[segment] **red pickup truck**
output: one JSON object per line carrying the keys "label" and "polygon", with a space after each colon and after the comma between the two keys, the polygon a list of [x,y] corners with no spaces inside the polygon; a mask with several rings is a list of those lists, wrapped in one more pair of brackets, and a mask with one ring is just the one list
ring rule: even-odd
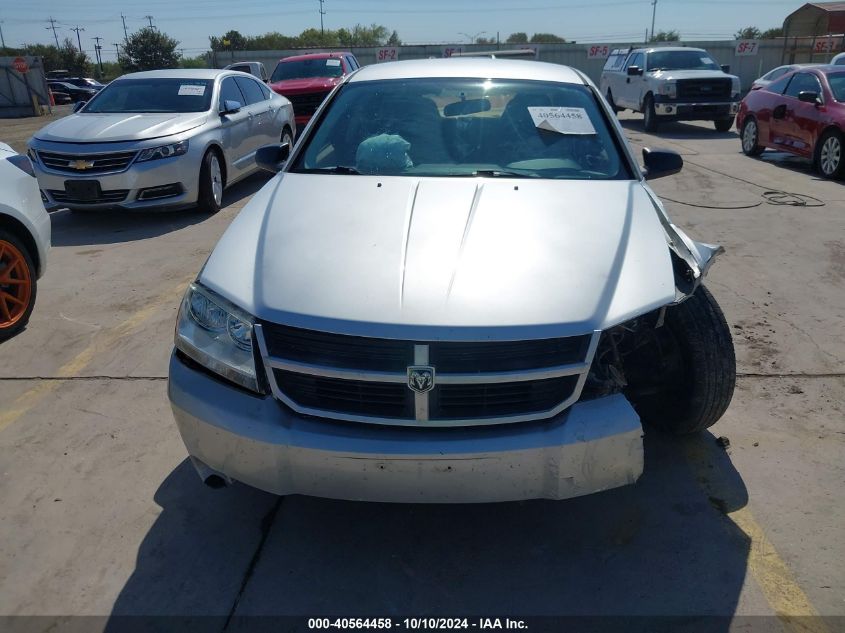
{"label": "red pickup truck", "polygon": [[361,66],[350,52],[329,52],[292,56],[280,60],[272,74],[270,81],[271,89],[289,99],[293,105],[296,124],[300,130],[310,119],[324,99],[345,76]]}

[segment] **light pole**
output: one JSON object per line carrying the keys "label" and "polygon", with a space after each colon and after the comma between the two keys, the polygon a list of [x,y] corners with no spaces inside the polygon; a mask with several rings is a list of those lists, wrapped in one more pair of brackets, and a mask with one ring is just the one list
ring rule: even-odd
{"label": "light pole", "polygon": [[654,37],[654,28],[655,24],[656,10],[657,0],[652,0],[653,10],[651,29],[651,39],[655,38]]}
{"label": "light pole", "polygon": [[458,33],[458,34],[466,37],[469,39],[469,44],[473,44],[477,41],[478,37],[487,33],[486,31],[482,31],[475,34],[476,35],[472,35],[462,32]]}

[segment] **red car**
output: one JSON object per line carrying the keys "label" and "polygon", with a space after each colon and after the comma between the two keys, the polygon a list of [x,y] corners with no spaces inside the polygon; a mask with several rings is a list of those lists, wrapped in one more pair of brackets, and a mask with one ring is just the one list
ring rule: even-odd
{"label": "red car", "polygon": [[749,92],[741,102],[736,124],[740,134],[742,149],[747,156],[758,156],[768,147],[812,159],[823,176],[829,178],[845,177],[845,158],[842,153],[845,148],[845,67],[830,65],[799,69],[775,81],[763,88]]}
{"label": "red car", "polygon": [[355,57],[349,52],[330,52],[292,56],[280,60],[271,76],[270,88],[289,99],[293,105],[296,124],[300,128],[307,123],[325,98],[338,83],[348,74],[360,67]]}

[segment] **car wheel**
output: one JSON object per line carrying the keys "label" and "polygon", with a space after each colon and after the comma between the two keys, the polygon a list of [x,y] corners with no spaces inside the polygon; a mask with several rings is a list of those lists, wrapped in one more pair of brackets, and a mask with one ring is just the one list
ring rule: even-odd
{"label": "car wheel", "polygon": [[841,135],[838,131],[830,130],[822,135],[817,144],[816,157],[816,162],[821,173],[826,178],[837,179],[842,178],[845,171],[843,157],[843,140]]}
{"label": "car wheel", "polygon": [[643,109],[644,119],[644,128],[646,132],[656,132],[658,128],[658,118],[655,111],[653,96],[650,94],[645,97]]}
{"label": "car wheel", "polygon": [[36,272],[32,258],[28,250],[15,234],[0,230],[0,342],[17,334],[26,326],[34,306],[36,295]]}
{"label": "car wheel", "polygon": [[747,117],[742,127],[741,138],[741,144],[742,150],[745,155],[753,157],[758,156],[763,152],[765,148],[759,144],[759,129],[755,118],[751,117]]}
{"label": "car wheel", "polygon": [[732,116],[731,118],[719,119],[715,120],[714,123],[715,129],[719,132],[728,132],[732,128],[734,120]]}
{"label": "car wheel", "polygon": [[610,107],[614,113],[619,113],[621,110],[621,108],[618,108],[615,104],[611,90],[608,88],[606,96],[606,99]]}
{"label": "car wheel", "polygon": [[644,423],[668,433],[679,435],[697,433],[715,424],[727,409],[731,401],[736,381],[736,361],[731,335],[723,313],[714,298],[704,286],[699,286],[693,295],[681,304],[667,309],[663,326],[654,330],[660,362],[652,363],[652,369],[640,379],[648,384],[630,384],[628,396]]}
{"label": "car wheel", "polygon": [[200,211],[211,214],[217,213],[221,209],[223,196],[224,182],[219,156],[215,150],[208,150],[203,158],[199,180],[199,186],[198,207]]}
{"label": "car wheel", "polygon": [[281,144],[288,143],[292,149],[294,143],[292,133],[290,129],[286,126],[283,130],[280,140]]}

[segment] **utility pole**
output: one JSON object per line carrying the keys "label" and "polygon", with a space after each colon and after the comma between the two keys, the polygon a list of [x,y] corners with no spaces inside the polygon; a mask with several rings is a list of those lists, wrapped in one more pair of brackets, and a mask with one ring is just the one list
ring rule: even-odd
{"label": "utility pole", "polygon": [[320,15],[321,31],[321,36],[324,35],[324,27],[323,16],[327,14],[323,8],[323,5],[325,0],[319,0],[320,7],[319,11]]}
{"label": "utility pole", "polygon": [[116,59],[119,64],[120,53],[119,52],[119,44],[117,43],[113,43],[116,53]]}
{"label": "utility pole", "polygon": [[4,38],[2,30],[2,26],[3,22],[4,21],[0,20],[0,46],[5,49],[6,47]]}
{"label": "utility pole", "polygon": [[128,40],[128,33],[126,24],[126,20],[125,16],[121,13],[121,17],[123,25],[124,34],[125,36],[125,40]]}
{"label": "utility pole", "polygon": [[56,20],[51,17],[47,20],[50,22],[51,26],[45,28],[48,30],[52,29],[56,43],[56,48],[60,48],[59,42],[57,34]]}
{"label": "utility pole", "polygon": [[148,19],[149,23],[149,27],[152,29],[156,29],[155,28],[153,24],[153,16],[149,15],[145,15],[144,18]]}
{"label": "utility pole", "polygon": [[78,25],[74,28],[69,29],[75,31],[77,35],[78,41],[78,45],[80,53],[84,52],[83,51],[81,43],[81,39],[80,32],[85,30],[84,28],[80,28]]}
{"label": "utility pole", "polygon": [[101,53],[102,47],[100,44],[101,37],[97,36],[92,38],[95,42],[95,54],[99,67],[101,75],[103,73],[103,69]]}
{"label": "utility pole", "polygon": [[653,12],[652,16],[651,33],[651,37],[653,40],[654,36],[654,32],[655,22],[656,12],[657,0],[652,0]]}

